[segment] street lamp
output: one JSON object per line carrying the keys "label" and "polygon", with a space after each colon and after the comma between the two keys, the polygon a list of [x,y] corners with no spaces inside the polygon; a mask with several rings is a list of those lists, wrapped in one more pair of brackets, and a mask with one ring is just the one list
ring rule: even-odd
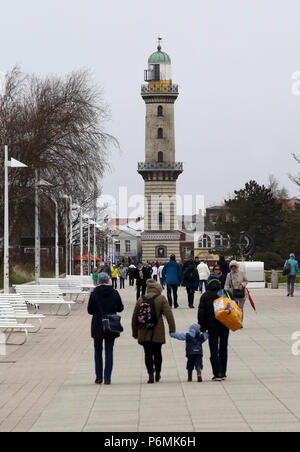
{"label": "street lamp", "polygon": [[74,210],[75,209],[79,209],[80,217],[80,276],[83,276],[83,220],[83,216],[82,207],[78,205],[73,205]]}
{"label": "street lamp", "polygon": [[91,272],[91,255],[90,232],[90,221],[91,221],[90,217],[86,214],[84,214],[83,217],[84,220],[85,218],[88,222],[88,276],[90,276]]}
{"label": "street lamp", "polygon": [[[65,241],[66,251],[66,276],[68,273],[68,256],[70,261],[69,264],[69,274],[72,275],[72,271],[73,267],[72,263],[73,249],[72,251],[73,245],[73,229],[72,208],[72,197],[67,195],[62,195],[62,198],[66,200],[66,221],[65,219],[66,225],[66,237]],[[68,251],[68,220],[69,222],[69,229],[70,227],[69,235],[70,233],[69,240],[69,254]],[[69,219],[68,216],[68,209],[67,204],[69,200]]]}
{"label": "street lamp", "polygon": [[39,180],[39,171],[37,168],[35,171],[35,284],[38,285],[40,284],[40,252],[41,248],[40,225],[40,210],[39,191],[39,187],[48,187],[53,185],[48,182],[43,180]]}
{"label": "street lamp", "polygon": [[8,146],[5,146],[4,155],[4,216],[4,293],[7,294],[9,293],[9,209],[8,186],[8,167],[15,168],[24,168],[28,166],[12,158],[9,162],[8,157]]}

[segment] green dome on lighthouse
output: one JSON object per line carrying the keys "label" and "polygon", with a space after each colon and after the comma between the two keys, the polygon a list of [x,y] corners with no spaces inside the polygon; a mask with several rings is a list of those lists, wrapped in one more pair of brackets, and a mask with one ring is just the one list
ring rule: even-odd
{"label": "green dome on lighthouse", "polygon": [[171,64],[171,59],[169,55],[161,50],[161,46],[159,45],[156,52],[151,55],[148,60],[148,63],[151,64],[159,64],[163,63],[167,64]]}

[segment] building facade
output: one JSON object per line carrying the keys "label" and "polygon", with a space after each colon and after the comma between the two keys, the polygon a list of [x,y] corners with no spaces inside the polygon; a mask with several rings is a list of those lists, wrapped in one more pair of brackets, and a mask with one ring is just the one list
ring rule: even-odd
{"label": "building facade", "polygon": [[180,240],[181,236],[178,230],[176,202],[176,185],[178,177],[183,171],[183,164],[175,160],[175,133],[174,106],[179,94],[177,85],[172,83],[172,70],[170,57],[162,50],[160,41],[157,50],[150,56],[148,62],[148,68],[145,72],[145,80],[147,84],[142,86],[142,97],[146,105],[146,132],[145,161],[138,164],[138,172],[143,177],[145,186],[145,229],[142,235],[142,257],[144,261],[150,261],[167,259],[169,255],[174,254],[180,259]]}

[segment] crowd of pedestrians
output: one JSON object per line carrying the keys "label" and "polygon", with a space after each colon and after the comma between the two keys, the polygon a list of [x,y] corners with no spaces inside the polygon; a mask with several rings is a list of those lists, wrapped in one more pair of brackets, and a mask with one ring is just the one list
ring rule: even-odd
{"label": "crowd of pedestrians", "polygon": [[[124,289],[126,280],[129,279],[129,286],[136,286],[136,303],[132,318],[132,335],[144,349],[145,363],[149,378],[147,383],[152,384],[160,381],[162,369],[162,346],[167,342],[163,317],[167,321],[170,337],[186,342],[186,350],[188,381],[192,381],[193,370],[196,370],[198,382],[202,382],[203,356],[202,344],[208,339],[213,381],[224,381],[227,377],[228,345],[230,330],[215,318],[214,303],[224,289],[228,297],[234,300],[243,312],[247,294],[247,278],[239,263],[235,259],[228,263],[222,256],[211,270],[206,262],[197,258],[188,260],[183,266],[176,261],[176,255],[171,255],[168,263],[132,263],[128,266],[105,263],[103,267],[94,270],[93,277],[96,287],[90,298],[88,313],[93,316],[92,325],[92,336],[94,340],[95,352],[96,384],[110,384],[113,365],[113,352],[115,341],[120,335],[119,329],[112,327],[104,332],[102,328],[104,318],[109,318],[112,325],[121,321],[117,313],[123,312],[124,307],[117,287],[119,282],[120,290]],[[195,294],[199,291],[200,301],[198,308],[197,321],[188,327],[187,332],[177,333],[173,309],[178,309],[178,289],[181,285],[186,288],[189,309],[195,309]],[[287,275],[288,296],[293,296],[296,274],[299,268],[295,255],[291,254],[284,267]],[[103,366],[103,347],[105,347],[105,370]],[[167,298],[162,292],[167,288]]]}

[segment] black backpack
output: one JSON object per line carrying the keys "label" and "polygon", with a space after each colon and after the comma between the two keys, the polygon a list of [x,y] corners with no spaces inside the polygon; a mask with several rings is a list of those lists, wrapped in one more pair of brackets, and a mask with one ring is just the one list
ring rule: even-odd
{"label": "black backpack", "polygon": [[139,309],[138,316],[138,322],[139,328],[146,329],[153,329],[156,325],[158,320],[157,317],[155,309],[155,299],[158,297],[156,296],[149,299],[144,296],[142,298],[142,302]]}
{"label": "black backpack", "polygon": [[185,278],[188,283],[196,283],[197,279],[197,277],[195,273],[195,270],[193,268],[189,268],[186,275],[186,278]]}

